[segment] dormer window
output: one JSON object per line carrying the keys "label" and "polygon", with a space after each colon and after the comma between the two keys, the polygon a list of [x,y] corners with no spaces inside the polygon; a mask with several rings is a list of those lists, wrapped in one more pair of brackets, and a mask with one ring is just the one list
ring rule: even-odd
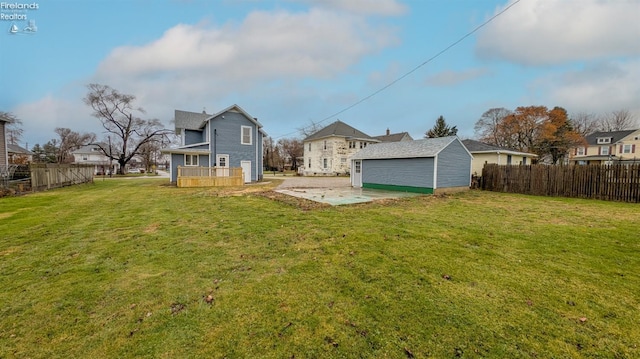
{"label": "dormer window", "polygon": [[607,144],[611,143],[611,137],[600,137],[598,138],[597,139],[597,143],[600,144]]}

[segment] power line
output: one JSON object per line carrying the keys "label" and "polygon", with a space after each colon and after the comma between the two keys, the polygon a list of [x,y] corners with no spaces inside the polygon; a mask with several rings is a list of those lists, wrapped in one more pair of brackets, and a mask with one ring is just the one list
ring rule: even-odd
{"label": "power line", "polygon": [[[382,92],[394,85],[398,82],[407,77],[425,65],[429,63],[460,43],[473,34],[507,11],[522,0],[516,0],[501,11],[482,23],[466,34],[414,68],[389,83],[363,98],[337,112],[336,112],[309,126],[303,127],[303,129],[320,124],[341,114],[362,103]],[[295,131],[280,136],[275,139],[278,139],[295,134],[300,131]]]}

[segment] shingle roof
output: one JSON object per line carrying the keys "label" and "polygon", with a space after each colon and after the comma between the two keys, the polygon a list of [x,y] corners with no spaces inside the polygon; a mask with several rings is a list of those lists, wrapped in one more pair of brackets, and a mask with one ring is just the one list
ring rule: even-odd
{"label": "shingle roof", "polygon": [[352,156],[351,159],[380,159],[403,158],[415,158],[434,157],[443,149],[453,142],[457,140],[457,136],[447,136],[449,137],[431,138],[410,141],[390,142],[386,142],[369,145]]}
{"label": "shingle roof", "polygon": [[175,130],[181,129],[198,130],[203,128],[207,120],[211,118],[216,117],[229,111],[234,110],[242,114],[256,125],[262,134],[266,136],[266,132],[262,129],[263,125],[255,118],[251,116],[243,109],[239,105],[234,104],[219,112],[214,114],[210,114],[177,110],[175,110]]}
{"label": "shingle roof", "polygon": [[175,110],[175,129],[184,129],[197,130],[201,128],[205,120],[211,116],[210,114],[193,112],[179,110]]}
{"label": "shingle roof", "polygon": [[395,142],[400,141],[406,136],[410,139],[412,140],[412,137],[407,133],[409,132],[400,132],[402,133],[397,133],[386,135],[374,136],[374,138],[379,140],[382,142]]}
{"label": "shingle roof", "polygon": [[595,132],[587,136],[586,135],[586,140],[589,145],[597,145],[597,138],[612,138],[611,143],[615,143],[619,141],[625,137],[639,130],[635,129],[633,130],[616,131],[606,132]]}
{"label": "shingle roof", "polygon": [[22,154],[27,155],[31,155],[35,154],[33,152],[21,147],[21,146],[13,144],[7,143],[7,151],[10,153]]}
{"label": "shingle roof", "polygon": [[534,156],[538,156],[531,153],[522,152],[510,149],[492,145],[477,141],[468,139],[466,139],[461,141],[471,153],[476,153],[485,152],[483,153],[492,152],[498,152],[514,154],[523,155]]}
{"label": "shingle roof", "polygon": [[337,136],[356,139],[364,139],[375,142],[379,141],[374,138],[358,130],[339,120],[338,120],[325,127],[304,139],[304,141],[308,141],[322,138],[332,136]]}

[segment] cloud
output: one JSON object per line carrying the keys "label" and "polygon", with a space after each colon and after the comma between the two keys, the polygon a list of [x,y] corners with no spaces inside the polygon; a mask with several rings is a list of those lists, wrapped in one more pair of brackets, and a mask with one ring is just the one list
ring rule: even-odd
{"label": "cloud", "polygon": [[101,130],[98,120],[91,116],[91,112],[89,108],[80,101],[66,101],[50,94],[36,101],[22,104],[14,108],[12,111],[17,117],[23,120],[23,128],[25,135],[24,141],[31,141],[30,146],[36,143],[44,144],[51,139],[56,137],[54,131],[56,127],[70,128],[75,131],[80,132],[90,132],[99,133]]}
{"label": "cloud", "polygon": [[302,2],[314,6],[326,8],[332,8],[357,14],[374,15],[396,16],[404,14],[407,10],[406,6],[394,0],[351,0],[347,1],[341,0],[299,0]]}
{"label": "cloud", "polygon": [[483,76],[489,73],[489,70],[485,68],[476,68],[458,72],[449,70],[441,72],[426,79],[426,84],[432,86],[454,86],[464,82],[472,80]]}
{"label": "cloud", "polygon": [[270,12],[258,11],[250,13],[240,25],[227,24],[221,27],[209,27],[203,24],[196,25],[180,24],[169,29],[157,41],[141,46],[127,46],[114,49],[99,66],[98,77],[133,77],[142,80],[168,76],[176,72],[192,76],[202,77],[205,73],[212,83],[236,84],[271,79],[317,77],[324,78],[334,76],[357,62],[364,56],[381,50],[397,41],[392,30],[380,26],[374,27],[369,25],[364,18],[311,8],[308,12],[294,13],[283,11]]}
{"label": "cloud", "polygon": [[136,95],[138,104],[147,109],[149,117],[156,117],[167,122],[167,114],[173,114],[173,109],[201,110],[204,105],[211,112],[252,95],[272,96],[274,86],[285,87],[296,81],[328,81],[344,74],[365,57],[398,43],[395,29],[383,24],[372,25],[366,17],[314,8],[305,12],[273,11],[253,11],[241,23],[228,23],[217,26],[180,24],[168,29],[159,39],[140,46],[126,46],[115,48],[100,64],[91,82],[107,84],[122,92]]}
{"label": "cloud", "polygon": [[[494,20],[478,33],[476,52],[481,58],[500,59],[524,65],[544,65],[559,64],[577,60],[590,60],[608,58],[619,56],[640,56],[638,15],[640,11],[640,0],[620,1],[590,0],[573,1],[559,0],[545,0],[543,1],[521,1]],[[506,6],[496,8],[495,14],[503,10]],[[516,0],[508,0],[511,5]]]}
{"label": "cloud", "polygon": [[608,61],[590,65],[580,70],[566,73],[558,77],[547,77],[535,85],[540,92],[547,94],[546,102],[553,106],[557,105],[565,107],[572,113],[584,112],[601,114],[617,110],[626,109],[633,113],[636,119],[640,120],[640,77],[640,59],[629,61]]}

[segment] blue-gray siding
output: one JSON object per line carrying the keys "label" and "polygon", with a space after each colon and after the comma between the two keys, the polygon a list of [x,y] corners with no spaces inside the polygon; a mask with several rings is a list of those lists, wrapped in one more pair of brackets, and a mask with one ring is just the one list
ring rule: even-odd
{"label": "blue-gray siding", "polygon": [[471,178],[471,159],[470,155],[459,141],[453,141],[438,154],[437,167],[437,179],[436,188],[460,187],[469,186]]}
{"label": "blue-gray siding", "polygon": [[[211,120],[210,133],[211,142],[212,160],[215,161],[217,154],[225,154],[229,155],[229,167],[241,167],[241,161],[251,161],[252,166],[251,177],[252,182],[262,178],[262,153],[261,149],[262,143],[262,137],[257,129],[255,124],[240,113],[232,112],[225,112],[224,115],[219,116]],[[241,137],[241,126],[249,126],[252,130],[252,143],[249,145],[242,144]]]}
{"label": "blue-gray siding", "polygon": [[[171,182],[177,182],[177,172],[178,174],[177,167],[180,166],[184,166],[185,160],[185,155],[183,154],[171,153]],[[198,155],[199,166],[204,167],[209,167],[209,155]]]}
{"label": "blue-gray siding", "polygon": [[428,188],[434,188],[433,178],[434,164],[434,158],[409,158],[405,159],[367,159],[362,161],[362,182],[365,183]]}
{"label": "blue-gray siding", "polygon": [[192,130],[185,129],[185,136],[184,134],[185,141],[185,145],[187,145],[205,142],[206,141],[206,137],[204,135],[204,131],[200,131]]}

